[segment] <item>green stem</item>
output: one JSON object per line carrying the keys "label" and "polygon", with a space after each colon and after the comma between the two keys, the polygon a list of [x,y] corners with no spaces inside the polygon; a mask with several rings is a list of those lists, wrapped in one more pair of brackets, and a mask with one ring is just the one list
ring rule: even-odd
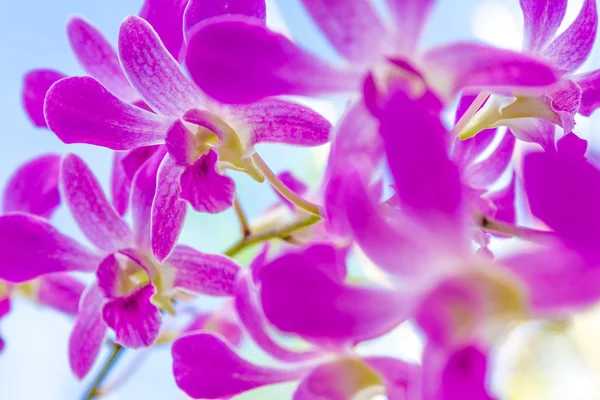
{"label": "green stem", "polygon": [[91,400],[97,398],[103,395],[102,394],[100,387],[107,376],[115,365],[117,361],[126,349],[124,347],[118,344],[113,344],[113,348],[111,354],[104,364],[102,369],[93,381],[90,387],[86,392],[82,398],[84,400]]}
{"label": "green stem", "polygon": [[303,219],[277,229],[270,230],[262,233],[252,234],[241,239],[224,251],[224,254],[230,257],[234,256],[248,247],[274,239],[280,239],[284,240],[294,233],[317,223],[323,219],[319,216],[315,215],[311,215]]}
{"label": "green stem", "polygon": [[245,237],[249,236],[251,233],[248,221],[244,211],[240,204],[238,196],[236,194],[234,201],[234,210],[239,221],[241,230],[242,230],[242,236]]}

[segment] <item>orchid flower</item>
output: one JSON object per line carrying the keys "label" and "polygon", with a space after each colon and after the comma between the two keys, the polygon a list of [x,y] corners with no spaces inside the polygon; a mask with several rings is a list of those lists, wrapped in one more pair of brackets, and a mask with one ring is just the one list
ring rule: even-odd
{"label": "orchid flower", "polygon": [[157,113],[151,113],[123,102],[106,90],[98,81],[88,77],[67,78],[55,83],[46,96],[45,112],[50,129],[66,143],[87,143],[106,147],[116,150],[128,150],[150,145],[165,144],[169,154],[164,159],[159,170],[158,187],[152,213],[153,251],[161,262],[168,257],[176,243],[186,215],[188,202],[197,211],[215,213],[225,210],[233,204],[235,186],[233,180],[223,173],[226,168],[242,171],[261,183],[266,176],[274,185],[280,182],[256,154],[253,145],[263,142],[286,143],[305,146],[321,145],[328,141],[330,126],[329,122],[306,107],[285,100],[269,99],[245,107],[225,107],[207,98],[184,76],[175,60],[167,51],[150,25],[142,19],[131,16],[122,23],[119,38],[119,55],[125,73],[142,98]]}
{"label": "orchid flower", "polygon": [[[0,270],[0,277],[11,282],[22,282],[54,272],[65,271],[96,272],[96,282],[87,288],[81,299],[80,309],[70,341],[70,361],[74,373],[81,378],[89,371],[97,355],[108,326],[115,331],[117,343],[134,348],[151,345],[158,335],[161,321],[160,308],[173,313],[171,301],[177,290],[229,297],[239,266],[227,257],[201,253],[187,246],[178,246],[166,262],[160,263],[152,254],[150,240],[150,213],[156,187],[156,173],[163,154],[157,154],[150,158],[137,173],[133,184],[131,200],[133,221],[132,228],[119,216],[103,194],[99,184],[87,166],[80,158],[71,154],[62,160],[60,183],[64,200],[84,235],[97,249],[91,250],[59,232],[44,220],[27,214],[11,214],[0,216],[1,249],[5,262]],[[36,242],[35,251],[25,250],[18,243]]]}
{"label": "orchid flower", "polygon": [[[49,154],[38,157],[27,162],[17,169],[8,182],[4,190],[2,201],[2,214],[7,215],[18,213],[35,215],[44,218],[50,218],[60,203],[60,197],[58,187],[58,182],[60,159],[59,155]],[[84,289],[84,284],[70,276],[60,273],[48,275],[19,285],[14,285],[8,282],[0,280],[0,318],[9,312],[11,296],[18,293],[40,304],[73,316],[77,315],[79,299]],[[4,343],[0,337],[0,351],[4,347]]]}
{"label": "orchid flower", "polygon": [[565,15],[568,0],[521,0],[520,4],[524,17],[524,34],[523,52],[546,60],[559,72],[560,82],[542,95],[537,97],[523,96],[507,97],[500,94],[493,94],[467,125],[457,134],[463,139],[471,137],[484,128],[507,125],[520,140],[539,144],[546,150],[555,151],[555,125],[562,127],[565,134],[572,132],[575,123],[574,118],[577,113],[588,116],[600,105],[596,96],[598,82],[599,70],[579,75],[574,74],[590,55],[595,40],[598,24],[598,15],[596,0],[585,0],[579,14],[573,23],[562,33],[555,37],[557,31]]}

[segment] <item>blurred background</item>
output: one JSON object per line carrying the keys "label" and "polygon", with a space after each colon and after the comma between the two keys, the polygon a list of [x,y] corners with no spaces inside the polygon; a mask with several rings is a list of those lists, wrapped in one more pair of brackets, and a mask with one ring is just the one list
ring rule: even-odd
{"label": "blurred background", "polygon": [[[43,0],[15,1],[5,0],[0,13],[0,51],[4,58],[0,63],[0,119],[3,123],[0,150],[0,185],[4,184],[18,165],[42,153],[76,153],[85,159],[99,178],[104,188],[108,189],[112,156],[109,150],[85,145],[65,145],[47,130],[34,128],[24,113],[21,103],[22,77],[26,71],[35,68],[52,68],[69,75],[83,74],[72,53],[65,34],[65,22],[70,15],[82,15],[102,31],[115,44],[119,25],[124,16],[139,13],[143,0],[108,0],[98,1],[64,0],[47,1]],[[600,373],[600,351],[596,339],[600,333],[600,318],[592,313],[578,318],[574,327],[567,330],[561,325],[529,324],[516,332],[497,359],[507,360],[494,381],[507,399],[600,399],[597,383]],[[90,382],[76,380],[70,372],[67,357],[67,343],[72,324],[71,319],[17,299],[10,314],[0,321],[0,331],[6,342],[6,348],[0,356],[0,399],[12,400],[31,399],[77,399]],[[483,41],[511,49],[521,49],[522,18],[517,0],[440,0],[425,35],[425,46],[461,39]],[[133,376],[106,399],[175,399],[184,398],[173,382],[169,347],[163,346],[146,355],[132,353],[121,362],[125,365],[143,360]],[[320,35],[297,0],[268,0],[268,23],[273,29],[286,33],[302,45],[331,60],[336,57],[332,49]],[[216,216],[190,214],[181,241],[204,251],[219,252],[237,239],[238,229],[234,213],[229,211]],[[287,168],[310,183],[317,184],[327,156],[327,148],[309,150],[265,145],[257,149],[277,173]],[[239,173],[236,177],[241,203],[251,218],[256,218],[277,199],[266,185],[260,186]],[[418,360],[419,340],[408,328],[399,333],[386,338],[368,349],[387,355],[397,353]],[[326,99],[307,102],[334,123],[343,111],[344,102]],[[86,242],[67,212],[62,206],[52,221],[62,232]],[[593,148],[600,145],[599,135],[591,132],[600,114],[589,119],[579,121],[576,130],[578,134],[589,139]],[[561,30],[573,21],[584,0],[570,0],[566,19]],[[586,71],[600,67],[597,45],[595,51],[582,70]],[[280,390],[251,395],[246,398],[286,398]],[[375,4],[381,9],[383,0],[376,0]]]}

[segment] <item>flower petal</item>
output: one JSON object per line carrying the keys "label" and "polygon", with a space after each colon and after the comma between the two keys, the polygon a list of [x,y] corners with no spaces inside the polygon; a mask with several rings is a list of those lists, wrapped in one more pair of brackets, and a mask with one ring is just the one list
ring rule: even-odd
{"label": "flower petal", "polygon": [[417,365],[408,363],[399,359],[388,357],[377,356],[373,357],[367,357],[363,359],[365,363],[379,374],[382,380],[385,385],[387,398],[390,400],[401,400],[406,398],[410,399],[419,397],[413,397],[419,390],[418,385],[420,382],[421,368]]}
{"label": "flower petal", "polygon": [[85,289],[85,285],[80,281],[65,274],[51,274],[39,278],[39,284],[36,295],[36,301],[40,303],[73,316],[77,316],[81,296]]}
{"label": "flower petal", "polygon": [[313,369],[303,381],[299,385],[293,396],[293,400],[336,399],[371,398],[373,397],[365,395],[374,389],[378,391],[373,393],[383,392],[383,382],[376,372],[360,359],[354,358],[344,358],[320,365]]}
{"label": "flower petal", "polygon": [[410,54],[418,47],[422,32],[426,24],[435,2],[435,0],[386,0],[387,5],[390,10],[394,23],[393,27],[398,45],[398,50],[406,54]]}
{"label": "flower petal", "polygon": [[70,44],[77,59],[86,73],[100,82],[112,93],[124,101],[130,103],[139,99],[138,95],[129,83],[122,70],[117,53],[102,33],[85,20],[79,17],[72,17],[67,24],[67,34]]}
{"label": "flower petal", "polygon": [[536,53],[543,49],[548,42],[553,39],[559,27],[565,16],[568,0],[520,0],[520,4],[524,18],[524,40],[523,49]]}
{"label": "flower petal", "polygon": [[260,142],[280,143],[303,146],[317,146],[327,143],[330,139],[329,134],[332,127],[330,122],[322,116],[309,108],[289,101],[277,99],[265,99],[249,105],[235,107],[231,110],[234,116],[242,124],[248,126],[251,131],[251,144],[262,143]]}
{"label": "flower petal", "polygon": [[525,156],[523,171],[525,190],[528,197],[532,214],[540,219],[572,246],[579,250],[592,252],[597,254],[600,241],[600,207],[600,171],[590,164],[583,158],[560,154],[554,155],[546,153],[536,153]]}
{"label": "flower petal", "polygon": [[463,173],[466,178],[468,184],[473,187],[484,188],[496,182],[502,175],[510,165],[514,151],[516,142],[515,136],[508,130],[502,134],[502,138],[500,142],[490,155],[480,162],[470,165]]}
{"label": "flower petal", "polygon": [[257,366],[239,357],[231,346],[218,337],[208,333],[198,333],[181,337],[174,342],[172,348],[174,376],[178,387],[191,397],[197,399],[214,399],[227,398],[263,386],[294,380],[302,377],[306,372],[306,368],[298,367],[287,370]]}
{"label": "flower petal", "polygon": [[158,336],[161,323],[161,315],[159,309],[149,300],[156,292],[155,287],[149,284],[127,296],[118,298],[110,301],[105,304],[102,310],[102,316],[107,325],[113,329],[116,335],[115,342],[123,345],[129,348],[137,348],[150,346]]}
{"label": "flower petal", "polygon": [[503,49],[499,49],[479,44],[463,42],[458,42],[437,47],[425,53],[423,60],[427,82],[435,88],[443,96],[452,97],[459,89],[474,87],[492,89],[513,90],[519,93],[541,93],[547,87],[557,82],[558,77],[553,68],[536,58],[512,51]]}
{"label": "flower petal", "polygon": [[48,90],[55,82],[67,76],[55,70],[45,69],[38,69],[27,72],[24,77],[22,97],[23,105],[31,121],[38,127],[47,127],[46,121],[44,115],[44,101]]}
{"label": "flower petal", "polygon": [[496,210],[494,214],[489,216],[498,221],[506,222],[512,224],[516,223],[516,183],[517,179],[514,171],[509,182],[503,189],[492,191],[485,196],[488,199],[492,202]]}
{"label": "flower petal", "polygon": [[39,276],[55,272],[70,271],[94,271],[101,258],[72,239],[60,233],[44,219],[28,214],[13,213],[0,216],[0,255],[2,262],[0,266],[0,279],[12,282],[22,282],[30,280]]}
{"label": "flower petal", "polygon": [[350,2],[342,0],[327,1],[323,0],[302,0],[302,3],[322,32],[337,51],[348,60],[362,62],[377,59],[382,56],[386,47],[387,33],[374,9],[368,0],[357,0]]}
{"label": "flower petal", "polygon": [[202,331],[220,335],[227,341],[237,348],[241,345],[244,338],[244,334],[240,326],[232,312],[220,310],[210,313],[203,313],[197,314],[194,318],[182,331],[180,336],[198,331]]}
{"label": "flower petal", "polygon": [[67,154],[63,160],[61,170],[61,188],[65,202],[71,213],[84,235],[100,249],[109,252],[126,247],[133,242],[132,234],[128,225],[117,213],[104,194],[100,185],[89,168],[82,159],[73,154]]}
{"label": "flower petal", "polygon": [[268,327],[266,318],[260,307],[257,290],[248,274],[244,273],[239,276],[235,286],[235,308],[241,324],[245,330],[255,343],[265,352],[276,359],[288,362],[301,362],[313,359],[321,354],[317,351],[295,351],[278,344],[268,333]]}
{"label": "flower petal", "polygon": [[555,151],[555,125],[552,123],[546,120],[538,118],[518,118],[514,119],[508,119],[504,121],[514,135],[520,140],[525,142],[538,144],[545,150],[551,152]]}
{"label": "flower petal", "polygon": [[441,375],[441,380],[442,388],[438,398],[445,400],[493,400],[486,388],[487,368],[487,356],[480,350],[473,346],[467,346],[452,353],[449,357]]}
{"label": "flower petal", "polygon": [[325,63],[315,56],[298,47],[284,36],[270,31],[259,21],[247,17],[233,16],[225,18],[216,18],[211,23],[200,26],[190,36],[186,61],[190,75],[199,87],[210,96],[223,103],[250,103],[265,97],[284,94],[297,95],[313,95],[337,92],[358,90],[360,86],[360,74],[338,69]]}
{"label": "flower petal", "polygon": [[596,0],[585,0],[578,16],[572,24],[543,50],[542,54],[551,60],[556,67],[566,72],[570,72],[579,68],[585,61],[591,52],[596,36],[598,25],[598,16]]}
{"label": "flower petal", "polygon": [[131,181],[125,171],[123,164],[123,159],[127,156],[127,152],[114,152],[113,157],[113,164],[111,174],[111,188],[110,186],[112,205],[120,216],[124,216],[128,208],[129,196],[131,188]]}
{"label": "flower petal", "polygon": [[168,52],[149,23],[136,16],[128,16],[121,25],[119,35],[119,55],[125,73],[132,85],[148,105],[159,114],[172,117],[181,117],[187,110],[201,106],[204,102],[202,94],[182,72],[178,63]]}
{"label": "flower petal", "polygon": [[175,269],[175,278],[174,287],[182,288],[197,293],[215,296],[233,296],[233,286],[237,275],[241,267],[235,262],[228,257],[217,254],[208,254],[200,252],[188,246],[178,245],[166,262],[172,265]]}
{"label": "flower petal", "polygon": [[167,259],[175,247],[183,226],[187,213],[187,205],[185,201],[180,198],[181,191],[180,186],[180,179],[183,169],[176,165],[173,159],[167,155],[162,161],[157,174],[157,188],[152,208],[152,220],[151,224],[152,230],[151,236],[152,240],[152,249],[157,261],[162,262]]}
{"label": "flower petal", "polygon": [[187,200],[196,211],[201,212],[205,212],[213,214],[221,212],[231,207],[233,204],[235,193],[235,183],[230,177],[220,174],[216,165],[218,157],[215,151],[211,150],[207,154],[203,155],[197,160],[193,166],[186,168],[180,178],[181,192],[181,198]]}
{"label": "flower petal", "polygon": [[2,202],[2,213],[17,211],[34,214],[46,218],[50,218],[60,203],[60,194],[58,188],[60,165],[60,156],[51,154],[41,156],[29,161],[21,166],[12,176],[9,180],[4,190]]}
{"label": "flower petal", "polygon": [[100,290],[95,286],[89,286],[82,296],[78,314],[75,323],[74,327],[69,339],[69,359],[72,370],[77,378],[81,379],[85,377],[92,367],[98,355],[102,345],[107,328],[102,318],[101,311],[104,303],[104,299]]}
{"label": "flower petal", "polygon": [[[320,252],[306,251],[286,254],[262,267],[260,271],[260,298],[267,319],[276,327],[284,332],[297,334],[310,341],[323,345],[345,345],[376,337],[394,328],[406,318],[407,304],[401,305],[404,301],[399,298],[397,293],[380,289],[347,285],[331,275],[330,271],[339,268],[334,263],[325,262],[318,257]],[[388,307],[391,302],[400,306],[392,308]],[[312,293],[310,297],[303,295],[308,292]]]}
{"label": "flower petal", "polygon": [[600,106],[600,70],[596,70],[591,72],[576,76],[574,78],[576,82],[580,87],[582,91],[581,105],[578,112],[582,115],[589,116]]}
{"label": "flower petal", "polygon": [[145,0],[141,10],[140,9],[139,16],[148,22],[157,33],[168,52],[178,61],[182,61],[183,57],[184,44],[183,27],[183,17],[188,1],[186,0]]}
{"label": "flower petal", "polygon": [[266,4],[265,0],[229,0],[225,2],[217,0],[190,0],[185,11],[184,18],[184,32],[187,39],[195,26],[199,23],[214,17],[233,14],[244,15],[266,22]]}
{"label": "flower petal", "polygon": [[165,135],[170,125],[170,121],[162,117],[121,101],[94,79],[89,77],[72,77],[58,81],[50,89],[46,97],[45,108],[45,115],[50,129],[65,143],[86,143],[109,148],[115,150],[127,150],[137,147],[163,143]]}
{"label": "flower petal", "polygon": [[167,133],[165,140],[165,145],[170,155],[179,166],[189,166],[195,163],[197,155],[198,141],[196,135],[186,127],[181,120],[176,120]]}

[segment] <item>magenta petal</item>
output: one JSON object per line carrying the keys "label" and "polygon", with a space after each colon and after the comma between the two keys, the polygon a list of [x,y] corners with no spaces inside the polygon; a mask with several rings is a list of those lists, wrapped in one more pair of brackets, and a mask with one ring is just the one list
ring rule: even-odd
{"label": "magenta petal", "polygon": [[152,208],[151,236],[153,253],[160,263],[167,259],[175,247],[183,226],[187,213],[187,205],[185,201],[180,198],[181,191],[179,182],[184,169],[174,164],[174,159],[167,155],[163,160],[159,167],[157,179],[157,188]]}
{"label": "magenta petal", "polygon": [[537,143],[545,150],[552,153],[555,149],[555,125],[547,120],[536,118],[517,118],[519,119],[506,120],[507,124],[512,132],[519,140],[530,143]]}
{"label": "magenta petal", "polygon": [[0,279],[12,282],[23,282],[49,273],[67,271],[94,271],[101,258],[74,240],[60,233],[44,219],[28,214],[15,213],[0,216],[0,264]]}
{"label": "magenta petal", "polygon": [[231,110],[233,114],[241,123],[249,126],[252,133],[251,144],[263,142],[280,143],[303,146],[317,146],[327,143],[330,139],[331,123],[326,119],[308,107],[288,101],[277,99],[266,99],[249,105],[236,107]]}
{"label": "magenta petal", "polygon": [[389,8],[394,21],[394,28],[397,41],[401,51],[408,54],[412,53],[418,45],[421,34],[423,29],[426,25],[429,16],[435,3],[435,0],[385,0]]}
{"label": "magenta petal", "polygon": [[257,290],[250,278],[249,274],[240,274],[235,286],[235,309],[242,326],[255,343],[265,352],[276,359],[288,362],[298,362],[307,361],[316,358],[321,354],[317,351],[295,351],[287,348],[277,343],[268,333],[268,326],[266,318],[260,307]]}
{"label": "magenta petal", "polygon": [[22,99],[23,105],[31,121],[38,127],[47,127],[46,121],[44,115],[44,102],[46,94],[50,87],[57,81],[67,76],[57,71],[46,69],[30,70],[24,77]]}
{"label": "magenta petal", "polygon": [[145,0],[139,15],[150,24],[157,33],[165,47],[176,60],[181,61],[183,57],[184,44],[183,27],[183,17],[188,1],[184,0]]}
{"label": "magenta petal", "polygon": [[[284,255],[261,268],[260,273],[261,288],[260,293],[261,302],[267,319],[276,327],[284,332],[297,334],[311,341],[324,345],[342,345],[361,341],[376,337],[394,328],[405,319],[408,306],[395,292],[373,288],[347,285],[331,275],[331,270],[338,269],[335,264],[324,262],[316,254],[307,252],[303,253],[291,253]],[[399,305],[396,307],[388,307],[391,303]],[[312,293],[308,298],[305,293]]]}
{"label": "magenta petal", "polygon": [[588,142],[571,132],[563,137],[557,141],[557,152],[560,154],[566,155],[574,157],[584,157],[588,149]]}
{"label": "magenta petal", "polygon": [[140,98],[131,86],[122,71],[118,56],[116,52],[103,34],[85,20],[79,17],[72,17],[67,24],[67,32],[68,38],[74,53],[86,73],[100,82],[112,93],[125,102],[132,102]]}
{"label": "magenta petal", "polygon": [[241,267],[235,262],[228,257],[217,254],[208,254],[200,252],[190,247],[181,245],[176,247],[171,255],[166,262],[172,265],[175,270],[175,279],[174,286],[189,290],[195,293],[205,294],[215,296],[229,296],[233,295],[233,286],[237,275]]}
{"label": "magenta petal", "polygon": [[186,61],[191,76],[201,89],[213,98],[225,103],[250,103],[265,97],[284,94],[297,95],[313,95],[343,91],[358,90],[360,85],[360,75],[338,69],[325,63],[315,56],[298,47],[284,36],[270,31],[258,21],[248,17],[234,16],[200,26],[190,36]]}
{"label": "magenta petal", "polygon": [[463,173],[468,184],[473,187],[484,188],[497,181],[507,169],[511,162],[516,143],[515,136],[508,130],[501,135],[503,135],[500,142],[490,155],[480,162],[470,165]]}
{"label": "magenta petal", "polygon": [[286,370],[264,367],[249,363],[237,355],[230,345],[218,337],[208,333],[198,333],[181,337],[174,342],[172,348],[174,376],[178,387],[194,399],[216,399],[227,398],[263,386],[299,379],[306,373],[306,368],[298,367]]}
{"label": "magenta petal", "polygon": [[472,346],[468,346],[453,353],[449,358],[441,376],[442,386],[438,399],[447,400],[493,400],[486,390],[487,356],[480,350]]}
{"label": "magenta petal", "polygon": [[153,285],[149,284],[124,297],[121,297],[110,301],[105,304],[102,311],[103,318],[107,325],[115,331],[116,336],[115,341],[124,346],[130,348],[137,348],[150,346],[158,336],[161,323],[161,315],[159,310],[155,305],[151,303],[150,299],[156,291]]}
{"label": "magenta petal", "polygon": [[591,72],[574,77],[575,81],[580,87],[582,91],[581,105],[578,112],[585,116],[590,116],[600,105],[600,70],[596,70]]}
{"label": "magenta petal", "polygon": [[60,194],[58,188],[60,165],[60,156],[51,154],[41,156],[29,161],[18,168],[9,180],[4,190],[2,205],[2,213],[17,211],[34,214],[46,218],[50,218],[60,203]]}
{"label": "magenta petal", "polygon": [[600,243],[600,206],[600,171],[583,159],[566,155],[554,155],[546,153],[535,153],[526,156],[524,160],[524,183],[532,214],[540,219],[556,232],[571,245],[580,250],[592,251],[598,254],[598,243]]}
{"label": "magenta petal", "polygon": [[453,220],[461,216],[462,206],[461,198],[462,190],[458,169],[449,158],[446,144],[448,133],[441,121],[434,106],[423,98],[415,101],[402,92],[397,92],[386,105],[381,121],[380,130],[388,157],[388,163],[396,184],[396,191],[402,203],[416,213],[429,218],[435,213]]}
{"label": "magenta petal", "polygon": [[200,157],[193,166],[187,167],[181,176],[180,182],[181,186],[181,198],[187,200],[196,211],[214,214],[224,211],[233,205],[235,193],[235,183],[231,178],[218,172],[216,164],[218,160],[218,156],[213,149],[206,154]]}
{"label": "magenta petal", "polygon": [[176,120],[168,132],[165,139],[165,145],[170,155],[179,166],[188,166],[193,165],[196,160],[196,154],[198,145],[196,135],[186,127],[181,120]]}
{"label": "magenta petal", "polygon": [[104,302],[103,296],[100,290],[95,286],[91,286],[83,293],[76,321],[73,330],[69,339],[69,357],[71,368],[77,378],[81,379],[86,376],[92,367],[97,357],[102,345],[107,328],[102,318],[101,313]]}
{"label": "magenta petal", "polygon": [[386,389],[386,393],[388,400],[400,400],[418,398],[413,396],[419,391],[418,385],[420,382],[421,368],[417,365],[408,363],[399,359],[388,357],[377,356],[364,358],[363,361],[378,373],[383,381]]}
{"label": "magenta petal", "polygon": [[222,310],[218,310],[212,313],[202,313],[195,315],[193,319],[181,332],[181,336],[201,330],[211,332],[222,336],[227,341],[237,348],[241,345],[244,339],[244,334],[240,326],[232,312],[227,312],[223,313]]}
{"label": "magenta petal", "polygon": [[148,105],[159,114],[172,117],[180,117],[189,109],[195,108],[204,104],[203,96],[191,81],[183,74],[177,61],[170,55],[149,23],[136,16],[130,16],[125,19],[120,28],[119,37],[119,56],[125,73],[132,85]]}
{"label": "magenta petal", "polygon": [[524,49],[534,52],[542,50],[549,41],[553,39],[566,13],[567,4],[568,0],[520,0],[520,4],[524,18]]}
{"label": "magenta petal", "polygon": [[122,278],[126,278],[125,273],[116,257],[115,253],[111,253],[99,264],[96,273],[97,285],[103,293],[106,298],[112,298],[119,297],[125,290],[121,283],[128,282]]}
{"label": "magenta petal", "polygon": [[47,93],[45,105],[45,115],[50,129],[65,143],[86,143],[106,147],[115,150],[127,150],[137,147],[163,143],[165,135],[170,125],[170,121],[160,116],[123,102],[113,95],[96,80],[89,77],[73,77],[64,79],[54,84]]}
{"label": "magenta petal", "polygon": [[490,89],[517,89],[521,92],[538,92],[542,89],[557,82],[558,77],[552,67],[533,57],[509,50],[495,48],[479,44],[463,42],[458,42],[437,47],[427,52],[424,56],[424,63],[428,82],[436,88],[442,94],[451,96],[462,88],[475,87],[482,87]]}
{"label": "magenta petal", "polygon": [[350,2],[342,0],[301,0],[314,21],[336,50],[344,57],[352,61],[367,61],[379,58],[386,48],[387,33],[374,9],[368,0],[357,0]]}
{"label": "magenta petal", "polygon": [[126,212],[128,208],[129,196],[131,188],[131,181],[126,173],[122,162],[127,153],[123,152],[115,152],[113,156],[113,165],[111,173],[111,188],[110,186],[112,204],[119,215],[123,216]]}
{"label": "magenta petal", "polygon": [[547,46],[542,52],[542,54],[552,60],[553,64],[558,68],[567,72],[573,71],[580,67],[588,57],[591,52],[595,39],[598,26],[598,13],[596,4],[596,0],[585,0],[582,8],[576,20],[560,35]]}
{"label": "magenta petal", "polygon": [[264,22],[266,21],[266,5],[265,0],[229,0],[225,2],[218,0],[190,0],[185,11],[184,18],[184,32],[187,39],[192,31],[196,24],[211,18],[223,15],[237,14],[255,18]]}
{"label": "magenta petal", "polygon": [[486,197],[488,199],[492,202],[496,210],[494,214],[489,216],[499,221],[506,222],[512,224],[516,223],[516,186],[517,180],[515,171],[513,173],[510,182],[503,189],[490,192]]}
{"label": "magenta petal", "polygon": [[40,303],[73,316],[77,315],[81,296],[86,286],[80,281],[65,274],[52,274],[44,276],[39,279],[39,284],[36,295],[36,300]]}
{"label": "magenta petal", "polygon": [[65,202],[84,235],[100,249],[109,252],[128,246],[132,243],[132,234],[128,225],[117,213],[104,194],[100,185],[89,168],[82,159],[73,154],[67,154],[63,160],[61,171],[61,187]]}

